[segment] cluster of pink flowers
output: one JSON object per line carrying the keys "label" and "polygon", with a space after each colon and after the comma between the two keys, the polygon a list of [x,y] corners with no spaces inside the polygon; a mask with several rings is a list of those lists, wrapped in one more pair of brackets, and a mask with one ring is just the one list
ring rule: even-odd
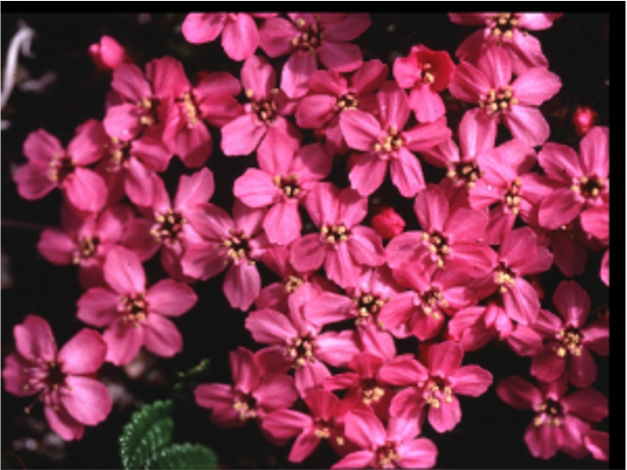
{"label": "cluster of pink flowers", "polygon": [[[104,119],[84,122],[66,147],[42,128],[30,134],[23,146],[28,162],[13,175],[21,197],[37,200],[57,188],[63,193],[62,227],[43,230],[38,249],[51,264],[76,264],[84,293],[77,302],[77,319],[104,332],[81,330],[58,354],[48,323],[32,315],[14,329],[17,351],[6,359],[5,388],[16,395],[40,394],[50,426],[65,439],[81,438],[84,425],[96,425],[108,415],[112,404],[103,385],[91,377],[105,360],[118,366],[130,363],[143,346],[157,356],[170,357],[181,351],[185,342],[172,319],[192,309],[198,299],[192,286],[226,271],[222,290],[232,308],[246,312],[245,327],[261,348],[255,352],[242,347],[230,353],[233,384],[205,383],[194,389],[197,405],[210,409],[214,425],[233,428],[254,419],[269,442],[292,445],[288,460],[301,463],[326,439],[340,456],[333,468],[410,468],[435,466],[438,452],[435,443],[419,435],[427,422],[438,434],[453,430],[463,418],[458,396],[482,396],[493,384],[493,374],[478,365],[464,363],[465,352],[478,350],[496,338],[506,341],[513,354],[530,358],[530,373],[539,385],[513,375],[497,384],[496,393],[507,404],[536,413],[523,438],[534,456],[547,459],[560,450],[574,456],[607,459],[608,437],[593,426],[608,414],[607,398],[592,387],[598,375],[594,354],[609,355],[609,323],[590,314],[590,297],[576,281],[562,280],[551,297],[554,313],[542,307],[542,297],[531,279],[555,265],[567,279],[585,272],[589,250],[607,250],[597,272],[609,286],[609,128],[587,126],[578,151],[550,140],[550,127],[539,108],[562,88],[532,31],[549,28],[561,14],[449,14],[452,22],[481,27],[458,47],[456,64],[449,54],[418,43],[389,67],[377,59],[365,60],[355,41],[370,25],[370,14],[300,14],[190,13],[181,27],[187,41],[196,44],[222,37],[223,50],[233,60],[242,61],[240,78],[219,70],[202,74],[197,82],[188,80],[182,63],[171,57],[156,58],[140,69],[109,36],[89,49],[97,66],[113,73]],[[234,207],[224,208],[210,202],[219,179],[206,166],[218,134],[222,152],[227,158],[255,154],[258,167],[250,167],[233,183]],[[412,199],[418,230],[405,230],[405,221],[389,206],[369,211],[369,197],[382,186],[388,174],[401,197]],[[172,200],[161,177],[175,154],[191,172],[181,177]],[[448,126],[444,92],[469,105],[456,130]],[[148,286],[142,264],[159,252],[167,278]],[[339,156],[348,156],[347,187],[339,188],[328,179]],[[397,354],[398,340],[416,338],[422,354]],[[425,181],[423,165],[442,169],[441,181]],[[279,279],[264,286],[257,264],[267,266]],[[281,70],[275,69],[267,58],[286,57]],[[309,130],[318,141],[305,140]]]}

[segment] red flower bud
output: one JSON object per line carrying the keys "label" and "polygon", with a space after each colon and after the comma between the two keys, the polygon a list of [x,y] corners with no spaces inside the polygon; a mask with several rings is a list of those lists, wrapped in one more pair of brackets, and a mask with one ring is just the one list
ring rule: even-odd
{"label": "red flower bud", "polygon": [[371,225],[379,234],[384,239],[389,239],[401,234],[405,226],[405,222],[400,215],[395,212],[391,207],[387,206],[380,210],[377,214],[372,217]]}
{"label": "red flower bud", "polygon": [[572,116],[572,122],[576,132],[580,137],[586,134],[591,128],[595,126],[598,115],[593,109],[588,107],[582,106],[578,106]]}
{"label": "red flower bud", "polygon": [[116,69],[121,64],[125,62],[133,62],[127,54],[125,50],[116,40],[109,36],[103,35],[101,38],[100,43],[93,44],[89,46],[88,51],[94,63],[99,69],[107,71]]}

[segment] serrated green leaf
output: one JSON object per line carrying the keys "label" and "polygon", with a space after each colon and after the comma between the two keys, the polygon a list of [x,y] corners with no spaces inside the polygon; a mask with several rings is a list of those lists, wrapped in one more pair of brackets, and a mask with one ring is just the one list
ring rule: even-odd
{"label": "serrated green leaf", "polygon": [[170,416],[173,408],[173,400],[157,401],[152,404],[145,405],[131,416],[131,421],[124,426],[122,434],[119,439],[121,460],[125,469],[143,468],[148,458],[161,448],[169,443],[172,437],[173,428],[174,424]]}
{"label": "serrated green leaf", "polygon": [[217,456],[212,450],[203,445],[197,444],[183,443],[185,444],[174,444],[157,451],[153,455],[146,463],[146,469],[213,469],[217,468]]}

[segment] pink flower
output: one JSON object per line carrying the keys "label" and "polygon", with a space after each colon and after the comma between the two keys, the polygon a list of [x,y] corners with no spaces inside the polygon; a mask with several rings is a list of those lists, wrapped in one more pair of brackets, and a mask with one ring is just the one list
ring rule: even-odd
{"label": "pink flower", "polygon": [[241,61],[250,57],[256,51],[259,41],[259,34],[255,23],[252,17],[264,18],[275,14],[221,13],[189,13],[183,22],[182,31],[186,40],[194,44],[200,44],[214,41],[222,32],[222,46],[227,56],[236,61]]}
{"label": "pink flower", "polygon": [[[2,374],[7,392],[20,396],[27,396],[37,394],[37,398],[43,402],[45,415],[51,428],[65,440],[82,439],[85,425],[94,426],[105,420],[112,408],[112,401],[105,386],[90,376],[96,372],[104,362],[107,349],[106,343],[98,333],[92,330],[84,329],[71,338],[59,352],[50,326],[47,321],[38,316],[28,315],[23,323],[16,325],[13,329],[17,351],[7,356]],[[38,400],[24,409],[27,414]]]}
{"label": "pink flower", "polygon": [[211,422],[220,427],[232,427],[243,426],[247,420],[259,418],[262,422],[267,413],[292,406],[298,397],[292,378],[284,374],[270,373],[265,371],[263,350],[254,354],[247,349],[240,346],[237,350],[230,352],[229,356],[231,369],[234,385],[220,384],[215,383],[198,385],[194,391],[196,402],[199,406],[212,410]]}
{"label": "pink flower", "polygon": [[[600,206],[609,199],[609,127],[595,127],[587,133],[580,143],[580,151],[579,155],[572,149],[565,145],[550,143],[546,144],[538,154],[538,161],[548,176],[558,187],[540,203],[538,218],[541,226],[553,230],[571,222],[581,213],[584,218],[586,211]],[[595,222],[604,223],[603,218],[594,218]],[[594,232],[595,224],[589,224],[589,228]]]}
{"label": "pink flower", "polygon": [[266,211],[262,209],[251,209],[236,199],[233,208],[233,218],[219,207],[209,203],[201,204],[189,212],[188,218],[190,223],[202,238],[188,246],[181,260],[181,264],[184,274],[193,278],[205,280],[215,276],[228,267],[222,290],[232,307],[247,311],[259,295],[261,287],[261,279],[255,263],[259,259],[269,244],[264,233],[260,233],[262,229],[262,222]]}
{"label": "pink flower", "polygon": [[383,239],[391,239],[401,234],[406,224],[403,218],[399,214],[395,212],[393,208],[389,206],[385,206],[378,211],[371,219],[371,225]]}
{"label": "pink flower", "polygon": [[403,130],[408,120],[410,111],[408,106],[406,94],[395,82],[389,81],[384,84],[377,94],[379,109],[378,118],[369,113],[355,109],[344,111],[340,117],[340,127],[349,147],[364,152],[350,172],[351,187],[364,197],[372,194],[383,183],[389,162],[392,181],[403,197],[412,197],[425,187],[423,172],[419,160],[410,151],[422,151],[441,143],[451,137],[451,131],[447,128],[444,117],[432,123],[420,124],[406,131]]}
{"label": "pink flower", "polygon": [[424,406],[429,405],[428,420],[435,430],[441,433],[452,430],[461,420],[461,410],[457,394],[475,397],[482,395],[492,383],[493,379],[491,373],[476,365],[461,366],[464,354],[462,347],[457,343],[448,341],[430,346],[428,352],[426,368],[410,354],[398,356],[382,366],[379,372],[379,378],[393,385],[408,387],[395,395],[390,408],[390,415],[416,419],[421,413]]}
{"label": "pink flower", "polygon": [[75,136],[69,144],[67,150],[62,147],[58,139],[42,129],[29,134],[22,149],[29,162],[15,170],[13,178],[17,185],[17,190],[21,197],[28,200],[39,200],[58,186],[68,203],[79,211],[90,212],[99,212],[103,207],[107,198],[107,189],[104,181],[98,174],[85,167],[100,160],[103,155],[103,147],[106,137],[100,123],[95,120],[88,120],[76,129]]}
{"label": "pink flower", "polygon": [[312,188],[321,180],[327,177],[331,170],[332,158],[326,153],[322,144],[313,143],[304,147],[295,155],[291,152],[284,154],[281,148],[266,154],[260,154],[258,158],[260,169],[249,168],[246,173],[235,181],[233,191],[234,195],[249,207],[258,208],[271,206],[264,219],[263,226],[270,242],[281,245],[288,245],[301,235],[302,224],[299,212],[299,203],[303,202]]}
{"label": "pink flower", "polygon": [[584,272],[588,258],[588,249],[590,236],[585,233],[580,224],[577,218],[572,223],[566,224],[555,230],[549,231],[539,228],[537,233],[540,241],[544,237],[549,248],[554,257],[554,263],[566,277],[572,277]]}
{"label": "pink flower", "polygon": [[609,433],[605,432],[592,430],[588,433],[584,439],[585,446],[596,460],[609,461]]}
{"label": "pink flower", "polygon": [[574,281],[562,281],[558,286],[553,296],[553,302],[561,318],[547,312],[540,315],[533,326],[545,337],[545,343],[543,349],[532,358],[531,369],[531,374],[540,380],[547,382],[557,380],[567,369],[570,382],[577,387],[589,387],[597,378],[597,368],[590,350],[602,355],[609,355],[609,325],[599,320],[585,324],[590,310],[590,299],[587,293]]}
{"label": "pink flower", "polygon": [[578,136],[583,137],[589,130],[595,126],[598,116],[598,114],[592,108],[584,106],[578,106],[573,113],[571,120],[575,130]]}
{"label": "pink flower", "polygon": [[433,442],[425,438],[415,439],[419,432],[416,420],[398,417],[390,418],[386,430],[380,420],[370,411],[353,410],[345,415],[345,431],[346,437],[356,444],[361,450],[349,454],[330,468],[430,468],[435,465],[438,451]]}
{"label": "pink flower", "polygon": [[352,285],[365,266],[379,266],[385,262],[385,254],[380,237],[374,230],[357,224],[367,215],[367,198],[362,198],[354,191],[350,189],[339,190],[331,183],[320,183],[310,191],[305,203],[308,213],[320,232],[306,235],[294,241],[291,246],[291,263],[298,271],[314,271],[324,264],[327,277],[343,287]]}
{"label": "pink flower", "polygon": [[438,93],[444,91],[448,86],[454,74],[455,66],[448,53],[444,51],[434,51],[422,45],[416,45],[411,48],[407,57],[399,57],[394,61],[393,74],[395,79],[402,89],[411,88],[408,105],[414,112],[417,120],[421,122],[429,122],[434,121],[445,114],[446,110],[444,103]]}
{"label": "pink flower", "polygon": [[340,72],[324,70],[318,70],[309,77],[309,94],[301,99],[295,114],[297,125],[302,128],[313,129],[324,133],[326,140],[326,148],[331,155],[347,153],[348,149],[340,128],[339,119],[344,110],[355,109],[373,113],[378,109],[374,92],[385,82],[388,72],[388,67],[379,60],[375,59],[363,63],[356,71],[346,78]]}
{"label": "pink flower", "polygon": [[519,75],[533,67],[548,67],[548,61],[542,52],[540,41],[528,33],[528,31],[544,30],[550,28],[555,20],[561,17],[564,13],[449,13],[449,18],[455,23],[472,26],[478,26],[485,25],[485,28],[475,32],[465,40],[458,48],[455,54],[461,60],[476,63],[479,56],[488,49],[496,46],[508,53],[515,73]]}
{"label": "pink flower", "polygon": [[599,275],[602,281],[605,285],[609,286],[609,274],[610,276],[609,267],[609,248],[605,253],[602,259]]}
{"label": "pink flower", "polygon": [[132,62],[132,59],[128,55],[123,47],[113,38],[104,34],[98,43],[93,44],[88,47],[88,52],[94,63],[99,69],[107,71],[113,71],[121,64],[125,62]]}
{"label": "pink flower", "polygon": [[495,256],[491,248],[484,243],[480,243],[488,224],[488,216],[481,211],[462,208],[451,211],[449,202],[444,193],[438,186],[430,185],[415,197],[414,211],[424,231],[408,231],[394,238],[387,246],[388,265],[394,269],[406,263],[416,262],[423,257],[428,264],[434,263],[439,269],[458,269],[467,273],[473,277],[482,277],[489,273]]}
{"label": "pink flower", "polygon": [[346,42],[358,38],[371,24],[370,15],[366,13],[288,13],[290,20],[282,18],[269,18],[260,28],[260,46],[270,58],[291,54],[283,67],[281,87],[291,99],[301,97],[307,93],[309,77],[318,69],[317,58],[328,69],[340,72],[350,72],[362,65],[363,60],[360,47]]}
{"label": "pink flower", "polygon": [[94,214],[82,219],[70,211],[66,206],[62,204],[61,211],[62,228],[49,228],[42,231],[37,247],[39,251],[49,262],[59,265],[66,265],[73,264],[78,265],[79,281],[83,289],[104,284],[102,268],[106,255],[110,249],[120,242],[125,226],[134,219],[132,209],[125,205],[119,205],[108,208],[98,215]]}
{"label": "pink flower", "polygon": [[305,284],[289,298],[289,315],[270,309],[257,310],[250,313],[246,319],[245,326],[251,333],[254,340],[261,343],[281,346],[285,364],[287,370],[290,366],[295,368],[295,384],[301,395],[311,388],[320,386],[331,374],[324,363],[328,363],[335,367],[343,367],[359,352],[354,331],[347,330],[340,332],[332,332],[320,333],[323,325],[314,322],[308,316],[304,306],[310,303],[318,293],[310,284]]}
{"label": "pink flower", "polygon": [[174,201],[171,201],[161,178],[155,177],[153,181],[155,189],[154,199],[151,207],[143,209],[144,214],[151,219],[137,219],[129,225],[125,234],[123,244],[137,252],[141,259],[148,259],[161,247],[161,259],[162,265],[168,274],[176,279],[187,282],[193,282],[193,278],[184,274],[181,265],[181,259],[185,250],[189,245],[203,242],[202,237],[189,222],[192,212],[203,203],[212,197],[214,189],[214,180],[213,173],[206,167],[189,176],[181,175]]}
{"label": "pink flower", "polygon": [[589,421],[596,422],[600,421],[608,415],[608,407],[607,398],[597,391],[591,388],[580,389],[566,396],[567,376],[549,384],[540,383],[540,390],[521,377],[511,376],[500,381],[496,390],[498,397],[511,406],[518,409],[529,409],[535,411],[535,417],[526,430],[524,440],[533,456],[537,458],[548,459],[553,457],[559,449],[576,458],[583,458],[588,452],[584,443],[584,438],[591,429]]}
{"label": "pink flower", "polygon": [[97,327],[108,327],[103,335],[108,347],[106,360],[116,365],[127,365],[137,354],[143,345],[154,354],[164,357],[170,357],[182,350],[182,337],[174,324],[165,317],[178,317],[193,307],[197,301],[197,297],[193,290],[185,284],[169,279],[161,280],[147,290],[145,273],[140,261],[134,253],[122,247],[114,247],[109,251],[104,264],[104,276],[108,287],[96,287],[88,290],[77,302],[78,311],[77,315],[80,320]]}
{"label": "pink flower", "polygon": [[251,101],[244,106],[244,113],[221,128],[222,138],[221,147],[225,155],[229,156],[248,155],[258,148],[259,154],[296,152],[299,148],[302,137],[296,126],[284,117],[294,112],[294,106],[286,96],[284,91],[275,88],[277,80],[275,71],[265,58],[258,56],[251,56],[245,61],[241,71],[241,80],[246,96]]}
{"label": "pink flower", "polygon": [[327,439],[339,453],[344,453],[348,443],[344,436],[344,415],[356,406],[353,402],[341,400],[330,392],[325,390],[312,390],[302,396],[309,410],[310,415],[294,410],[281,410],[269,413],[263,421],[262,427],[270,436],[279,441],[284,441],[298,435],[288,457],[289,462],[299,463],[306,459],[318,446],[323,439]]}
{"label": "pink flower", "polygon": [[562,86],[558,76],[548,71],[546,67],[537,67],[529,69],[512,82],[512,65],[509,55],[500,48],[492,47],[479,57],[476,67],[468,62],[463,62],[458,65],[449,89],[456,98],[474,104],[479,102],[480,108],[471,111],[473,118],[477,120],[479,126],[494,127],[502,120],[515,138],[522,140],[531,146],[541,145],[548,139],[550,131],[548,123],[537,107],[554,96]]}

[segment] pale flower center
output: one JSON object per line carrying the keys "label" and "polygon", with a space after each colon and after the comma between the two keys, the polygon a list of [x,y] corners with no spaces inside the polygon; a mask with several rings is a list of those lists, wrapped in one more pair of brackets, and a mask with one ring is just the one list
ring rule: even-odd
{"label": "pale flower center", "polygon": [[491,88],[489,91],[487,96],[479,101],[479,106],[485,109],[486,114],[491,117],[495,117],[502,113],[510,111],[512,106],[518,104],[518,100],[513,96],[513,91],[509,85],[504,86],[506,87],[497,89]]}

